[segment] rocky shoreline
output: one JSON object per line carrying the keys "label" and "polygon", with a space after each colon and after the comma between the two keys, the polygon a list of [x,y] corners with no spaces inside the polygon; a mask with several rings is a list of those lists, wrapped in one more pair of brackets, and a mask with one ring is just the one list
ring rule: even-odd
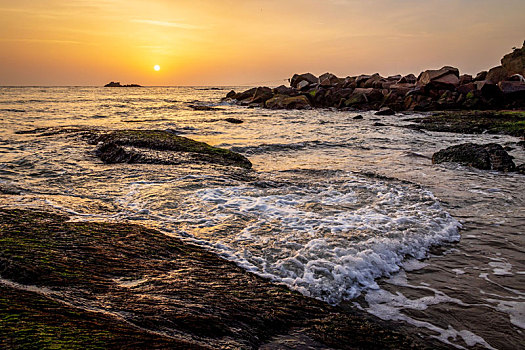
{"label": "rocky shoreline", "polygon": [[479,73],[474,77],[467,74],[460,75],[458,68],[447,66],[440,69],[421,72],[417,78],[414,74],[383,77],[378,74],[353,76],[342,78],[328,72],[318,77],[310,73],[296,74],[290,79],[290,87],[280,86],[276,88],[258,87],[241,92],[230,91],[225,99],[233,103],[249,106],[276,109],[335,108],[342,110],[382,110],[382,114],[390,114],[403,111],[473,110],[525,109],[525,43],[521,49],[516,49],[502,58],[501,65]]}
{"label": "rocky shoreline", "polygon": [[137,225],[125,224],[69,222],[67,217],[47,212],[0,209],[0,291],[0,347],[7,349],[75,348],[90,349],[128,348],[219,349],[276,349],[304,347],[314,349],[433,349],[446,347],[439,342],[427,343],[392,323],[386,323],[354,308],[331,306],[260,278],[201,248]]}

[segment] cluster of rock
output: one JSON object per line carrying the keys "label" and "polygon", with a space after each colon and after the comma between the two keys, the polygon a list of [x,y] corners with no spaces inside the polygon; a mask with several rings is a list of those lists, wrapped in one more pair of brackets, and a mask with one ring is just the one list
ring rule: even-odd
{"label": "cluster of rock", "polygon": [[294,75],[290,80],[290,87],[280,86],[276,88],[258,87],[239,93],[230,90],[226,98],[238,104],[276,109],[302,109],[316,107],[333,107],[345,110],[378,110],[385,107],[385,114],[395,111],[422,111],[456,109],[484,109],[525,108],[525,42],[523,47],[503,57],[501,61],[502,65],[479,73],[474,77],[467,74],[460,75],[458,68],[447,66],[440,69],[423,71],[417,78],[414,74],[383,77],[378,74],[340,78],[329,72],[317,77],[310,73]]}
{"label": "cluster of rock", "polygon": [[103,86],[106,87],[142,87],[141,85],[135,84],[129,84],[123,85],[119,82],[113,82],[113,81],[109,83]]}

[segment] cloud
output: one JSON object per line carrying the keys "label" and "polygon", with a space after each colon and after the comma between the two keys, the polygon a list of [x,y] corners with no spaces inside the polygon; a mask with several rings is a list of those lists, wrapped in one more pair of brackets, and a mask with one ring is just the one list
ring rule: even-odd
{"label": "cloud", "polygon": [[185,29],[195,30],[200,29],[205,29],[205,27],[197,26],[189,24],[181,23],[182,22],[162,21],[153,20],[139,19],[134,19],[130,22],[136,23],[147,24],[151,25],[167,27]]}

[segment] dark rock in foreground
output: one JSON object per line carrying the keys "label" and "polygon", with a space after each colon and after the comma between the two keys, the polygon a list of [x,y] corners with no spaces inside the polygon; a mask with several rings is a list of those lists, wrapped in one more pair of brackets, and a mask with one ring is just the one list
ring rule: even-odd
{"label": "dark rock in foreground", "polygon": [[121,83],[119,82],[111,82],[103,86],[106,87],[142,87],[142,86],[137,84],[133,84],[121,85]]}
{"label": "dark rock in foreground", "polygon": [[133,130],[120,130],[94,137],[90,142],[98,145],[96,153],[105,163],[134,163],[157,164],[211,163],[249,168],[253,165],[247,158],[237,153],[179,136],[167,131]]}
{"label": "dark rock in foreground", "polygon": [[274,285],[199,247],[187,244],[178,239],[136,225],[102,223],[70,222],[67,217],[42,212],[0,209],[0,288],[0,347],[30,349],[53,348],[112,349],[132,348],[137,349],[235,349],[284,348],[284,344],[307,344],[320,346],[324,349],[389,349],[446,348],[438,342],[427,344],[393,329],[394,325],[383,322],[358,310],[331,306],[314,299],[307,298],[282,286]]}
{"label": "dark rock in foreground", "polygon": [[434,154],[432,158],[433,165],[445,162],[454,162],[484,170],[495,170],[508,172],[517,169],[511,158],[501,145],[495,144],[494,143],[482,145],[468,143],[449,147]]}

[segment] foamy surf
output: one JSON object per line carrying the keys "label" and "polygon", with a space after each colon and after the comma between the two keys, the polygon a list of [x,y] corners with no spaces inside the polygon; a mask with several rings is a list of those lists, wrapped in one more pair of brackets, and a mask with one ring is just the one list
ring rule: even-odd
{"label": "foamy surf", "polygon": [[[430,247],[459,239],[458,229],[461,225],[443,209],[436,198],[429,192],[411,184],[391,182],[352,175],[339,179],[333,179],[329,182],[312,182],[276,187],[262,187],[251,185],[238,185],[202,188],[187,195],[177,207],[181,215],[175,216],[168,209],[170,200],[166,197],[147,209],[154,216],[163,219],[172,230],[197,243],[211,247],[214,251],[259,275],[284,284],[306,295],[320,299],[332,304],[357,297],[366,288],[378,289],[376,279],[391,275],[399,270],[406,257],[421,259],[425,257]],[[140,190],[135,186],[132,195],[140,197]],[[163,188],[160,192],[167,192],[169,188]],[[149,184],[147,192],[153,191]]]}

